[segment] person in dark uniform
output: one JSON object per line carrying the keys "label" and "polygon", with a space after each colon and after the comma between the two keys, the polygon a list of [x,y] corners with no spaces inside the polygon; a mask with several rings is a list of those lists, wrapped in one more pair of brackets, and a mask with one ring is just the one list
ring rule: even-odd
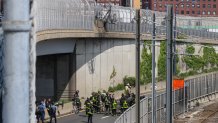
{"label": "person in dark uniform", "polygon": [[110,105],[110,101],[107,95],[105,98],[105,114],[107,115],[109,112]]}
{"label": "person in dark uniform", "polygon": [[116,114],[117,107],[117,103],[115,99],[113,97],[112,101],[113,99],[112,104],[112,115],[115,116]]}
{"label": "person in dark uniform", "polygon": [[88,116],[88,108],[90,107],[90,103],[91,103],[89,98],[87,98],[84,104],[85,106],[86,115]]}
{"label": "person in dark uniform", "polygon": [[54,105],[54,102],[51,103],[50,112],[50,123],[52,123],[52,119],[54,118],[55,119],[55,123],[57,123],[56,114],[57,108],[58,107]]}
{"label": "person in dark uniform", "polygon": [[91,103],[90,103],[89,107],[87,108],[88,112],[87,110],[88,118],[88,123],[94,123],[92,122],[93,112],[93,107]]}

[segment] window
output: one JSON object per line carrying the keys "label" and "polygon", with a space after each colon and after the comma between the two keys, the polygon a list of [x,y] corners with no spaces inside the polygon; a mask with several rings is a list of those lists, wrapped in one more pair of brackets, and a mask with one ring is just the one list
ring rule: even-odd
{"label": "window", "polygon": [[212,0],[207,0],[210,2]]}
{"label": "window", "polygon": [[155,9],[157,7],[155,3],[154,5]]}
{"label": "window", "polygon": [[192,11],[192,14],[195,14],[195,11]]}
{"label": "window", "polygon": [[189,14],[189,11],[186,11],[186,14]]}
{"label": "window", "polygon": [[216,15],[216,11],[215,12],[214,10],[213,15]]}
{"label": "window", "polygon": [[209,16],[211,14],[209,10],[208,13]]}
{"label": "window", "polygon": [[184,11],[182,9],[181,14],[184,14]]}
{"label": "window", "polygon": [[189,2],[189,0],[186,1]]}
{"label": "window", "polygon": [[197,4],[197,8],[200,8],[200,4]]}
{"label": "window", "polygon": [[190,5],[188,4],[186,6],[188,9]]}
{"label": "window", "polygon": [[162,4],[159,4],[159,7],[162,8]]}
{"label": "window", "polygon": [[208,8],[211,8],[211,6],[212,5],[208,4]]}
{"label": "window", "polygon": [[216,8],[216,4],[215,5],[214,3],[213,8]]}
{"label": "window", "polygon": [[179,14],[179,11],[177,9],[176,14]]}
{"label": "window", "polygon": [[180,0],[183,2],[185,0]]}
{"label": "window", "polygon": [[181,8],[184,8],[184,4],[181,4]]}
{"label": "window", "polygon": [[197,11],[197,14],[200,15],[200,11]]}
{"label": "window", "polygon": [[215,2],[216,2],[216,0],[212,0]]}
{"label": "window", "polygon": [[202,14],[205,15],[205,11],[203,11]]}
{"label": "window", "polygon": [[204,4],[201,6],[204,8],[207,6]]}
{"label": "window", "polygon": [[192,4],[192,8],[195,8],[195,4]]}

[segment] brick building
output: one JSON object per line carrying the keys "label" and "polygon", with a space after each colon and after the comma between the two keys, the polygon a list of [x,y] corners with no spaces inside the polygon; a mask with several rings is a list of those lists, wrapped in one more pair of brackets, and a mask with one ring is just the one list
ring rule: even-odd
{"label": "brick building", "polygon": [[[177,5],[177,14],[187,15],[192,16],[205,16],[209,17],[218,16],[218,0],[195,0],[193,3],[192,0],[152,0],[148,0],[149,8],[153,9],[151,10],[157,9],[155,10],[163,12],[166,11],[166,5],[169,4],[173,4],[175,8]],[[143,4],[143,0],[142,1]],[[144,0],[145,1],[147,0]]]}

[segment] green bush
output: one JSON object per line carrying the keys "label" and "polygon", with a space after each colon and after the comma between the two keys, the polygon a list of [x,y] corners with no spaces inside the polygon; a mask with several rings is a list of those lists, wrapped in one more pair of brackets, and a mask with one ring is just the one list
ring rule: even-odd
{"label": "green bush", "polygon": [[115,88],[115,90],[124,90],[125,87],[123,83],[119,83]]}
{"label": "green bush", "polygon": [[108,90],[108,92],[115,92],[115,88],[113,87],[109,87]]}
{"label": "green bush", "polygon": [[129,83],[130,86],[135,87],[135,83],[136,79],[135,77],[131,77],[125,76],[123,79],[123,84],[126,85]]}

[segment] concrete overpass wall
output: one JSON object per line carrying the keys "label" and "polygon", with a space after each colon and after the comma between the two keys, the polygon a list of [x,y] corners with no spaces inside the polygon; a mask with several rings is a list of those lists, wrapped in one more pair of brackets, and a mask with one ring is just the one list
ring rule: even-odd
{"label": "concrete overpass wall", "polygon": [[[37,62],[37,96],[50,96],[58,98],[65,98],[72,97],[73,92],[76,90],[80,90],[80,96],[85,97],[90,96],[93,91],[104,90],[108,90],[108,87],[117,85],[118,83],[122,83],[122,79],[126,76],[135,76],[135,39],[101,38],[87,38],[79,39],[56,39],[49,41],[43,41],[37,44],[37,50],[43,49],[52,49],[48,52],[43,52],[43,56],[39,56]],[[178,42],[177,45],[178,52],[181,54],[185,54],[185,51],[187,42]],[[187,72],[188,70],[185,63],[182,60],[183,55],[179,55],[180,59],[179,62],[180,72]],[[203,55],[203,49],[202,45],[198,44],[192,44],[195,48],[195,55]],[[156,63],[158,62],[158,58],[160,53],[160,47],[156,46]],[[113,71],[113,67],[116,72],[116,76],[110,80],[110,77]],[[54,44],[58,44],[59,48],[55,49],[56,45]],[[217,45],[214,46],[217,52],[218,47]],[[48,45],[50,41],[55,43]],[[156,45],[160,45],[160,42],[156,42]],[[156,76],[158,69],[156,66]],[[143,48],[143,44],[141,44],[141,49]],[[56,52],[49,52],[54,51]]]}
{"label": "concrete overpass wall", "polygon": [[[112,86],[122,82],[122,80],[125,75],[130,76],[134,76],[135,74],[135,48],[134,44],[135,42],[134,40],[122,39],[103,39],[105,40],[99,39],[82,39],[76,42],[76,64],[77,62],[76,69],[77,67],[76,78],[77,84],[76,89],[81,90],[80,93],[81,96],[90,96],[91,92],[101,90],[107,90],[109,86]],[[113,71],[113,66],[116,72],[116,76],[112,79],[110,79],[111,74]]]}

